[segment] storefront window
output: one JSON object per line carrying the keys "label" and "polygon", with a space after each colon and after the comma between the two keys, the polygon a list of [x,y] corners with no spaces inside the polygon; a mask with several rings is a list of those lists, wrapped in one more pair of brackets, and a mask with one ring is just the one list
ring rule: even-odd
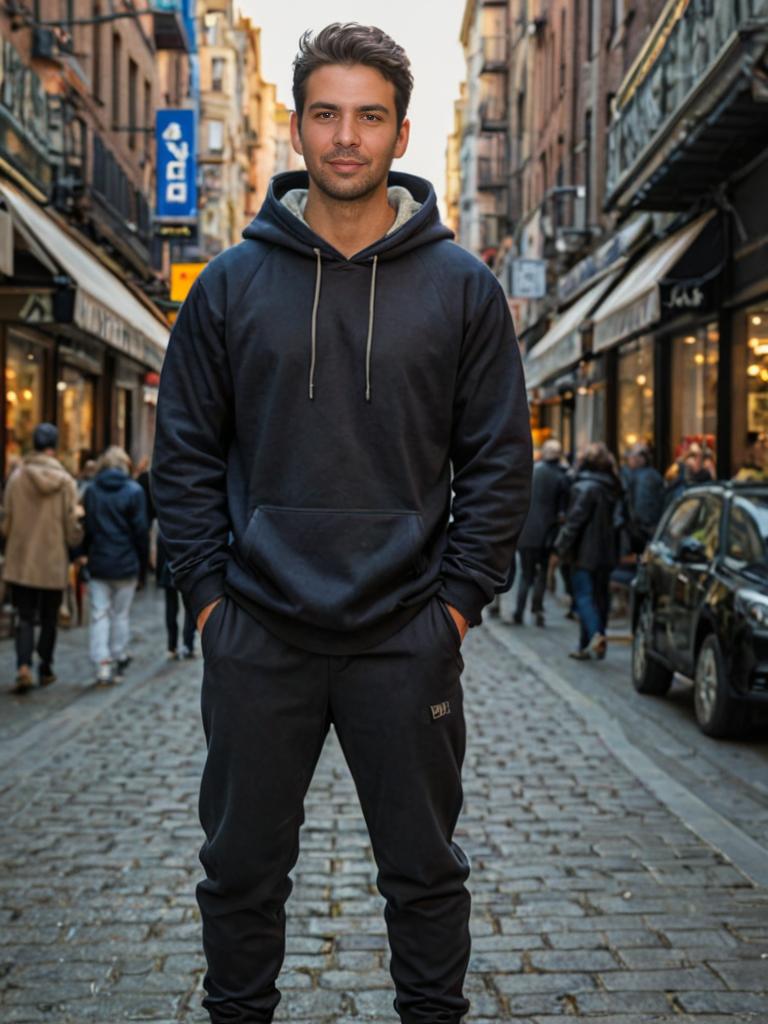
{"label": "storefront window", "polygon": [[606,391],[604,357],[599,357],[589,362],[583,362],[578,368],[572,433],[573,449],[578,458],[590,442],[604,441],[606,432]]}
{"label": "storefront window", "polygon": [[739,402],[733,411],[733,460],[732,469],[738,480],[768,480],[768,302],[747,310],[743,326],[744,334],[738,329],[737,334],[745,338],[745,346],[736,348],[734,363],[735,381],[734,394]]}
{"label": "storefront window", "polygon": [[681,385],[673,387],[671,425],[673,443],[679,447],[675,451],[684,451],[694,442],[715,451],[717,420],[717,387],[719,348],[719,336],[717,324],[713,323],[690,332],[684,336],[673,338],[672,363],[672,380]]}
{"label": "storefront window", "polygon": [[95,392],[93,380],[74,367],[64,366],[57,382],[58,424],[59,428],[59,457],[66,467],[76,476],[79,472],[83,461],[92,454]]}
{"label": "storefront window", "polygon": [[654,447],[654,387],[653,340],[651,336],[641,338],[621,348],[618,357],[618,442],[622,452],[639,441]]}
{"label": "storefront window", "polygon": [[6,390],[6,428],[5,471],[7,476],[18,462],[32,447],[32,437],[35,426],[43,419],[43,349],[33,343],[8,335],[5,372]]}

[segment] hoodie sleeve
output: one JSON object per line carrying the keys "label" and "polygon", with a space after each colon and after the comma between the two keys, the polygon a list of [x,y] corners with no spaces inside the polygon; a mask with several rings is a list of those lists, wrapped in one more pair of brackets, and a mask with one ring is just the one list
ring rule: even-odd
{"label": "hoodie sleeve", "polygon": [[183,305],[170,338],[161,377],[151,481],[152,496],[175,585],[182,591],[195,618],[205,606],[223,594],[226,563],[229,558],[228,539],[230,530],[225,480],[234,397],[224,338],[224,313],[210,301],[202,280],[198,279]]}
{"label": "hoodie sleeve", "polygon": [[456,608],[473,626],[480,623],[482,609],[506,584],[518,537],[527,515],[530,496],[532,465],[530,422],[520,355],[505,295],[494,280],[492,293],[475,309],[463,341],[454,406],[451,459],[454,473],[452,515],[442,566],[443,585],[439,593],[442,600]]}

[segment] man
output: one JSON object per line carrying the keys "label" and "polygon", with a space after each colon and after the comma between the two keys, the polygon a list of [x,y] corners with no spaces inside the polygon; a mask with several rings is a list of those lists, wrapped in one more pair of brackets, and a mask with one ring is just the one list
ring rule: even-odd
{"label": "man", "polygon": [[39,618],[40,628],[37,649],[39,658],[38,681],[42,687],[56,682],[53,666],[58,614],[63,592],[68,583],[69,549],[79,544],[82,538],[76,482],[54,456],[59,434],[54,424],[40,423],[33,433],[33,451],[11,475],[5,490],[2,530],[6,540],[3,579],[13,587],[13,599],[17,612],[16,642],[17,670],[15,689],[17,693],[27,693],[33,686],[32,662],[33,658],[35,619]]}
{"label": "man", "polygon": [[461,771],[464,746],[460,642],[504,581],[529,500],[530,432],[520,360],[505,298],[492,273],[453,243],[438,218],[434,190],[422,179],[388,172],[393,159],[406,153],[411,73],[404,51],[379,29],[335,24],[303,40],[294,67],[293,145],[304,157],[308,171],[278,176],[244,240],[208,265],[179,313],[162,376],[152,483],[159,521],[175,580],[197,618],[205,660],[202,702],[208,749],[199,805],[206,839],[200,855],[208,877],[197,887],[208,967],[205,1004],[214,1022],[270,1022],[279,999],[275,983],[284,955],[285,912],[306,792],[331,722],[357,784],[386,903],[397,1011],[407,1024],[457,1023],[469,1007],[462,990],[469,952],[467,858],[451,839],[462,802]]}
{"label": "man", "polygon": [[660,473],[652,466],[650,452],[647,446],[638,442],[627,451],[625,468],[622,474],[625,491],[623,516],[631,553],[641,554],[653,534],[663,512],[664,504],[664,481]]}
{"label": "man", "polygon": [[520,554],[521,572],[517,590],[516,609],[512,620],[517,624],[522,624],[529,590],[533,587],[532,610],[537,626],[543,627],[545,623],[543,602],[546,586],[548,565],[560,524],[564,517],[568,500],[568,482],[565,468],[561,465],[562,447],[558,440],[550,439],[543,444],[540,459],[534,467],[530,510],[518,542]]}

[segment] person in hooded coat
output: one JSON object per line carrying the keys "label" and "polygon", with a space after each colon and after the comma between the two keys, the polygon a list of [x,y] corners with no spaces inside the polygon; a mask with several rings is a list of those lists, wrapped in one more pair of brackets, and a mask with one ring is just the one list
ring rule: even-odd
{"label": "person in hooded coat", "polygon": [[33,450],[11,475],[5,488],[2,529],[6,539],[3,580],[12,585],[13,601],[17,611],[16,640],[17,671],[16,692],[25,693],[33,686],[32,665],[36,616],[40,626],[37,651],[39,657],[38,678],[40,685],[49,685],[56,680],[53,668],[58,616],[64,590],[68,583],[70,552],[82,539],[81,513],[75,480],[54,456],[59,433],[52,423],[40,423],[33,433]]}
{"label": "person in hooded coat", "polygon": [[148,558],[148,527],[145,496],[141,486],[130,478],[130,459],[123,449],[113,445],[100,457],[97,473],[85,496],[85,536],[83,548],[88,560],[91,621],[90,626],[90,654],[96,669],[97,682],[105,684],[117,681],[121,678],[130,660],[127,650],[130,637],[130,611],[138,580]]}
{"label": "person in hooded coat", "polygon": [[605,657],[607,646],[606,634],[610,603],[610,575],[618,561],[617,511],[623,492],[614,457],[601,441],[588,445],[571,486],[569,506],[565,521],[556,541],[556,552],[561,560],[570,564],[573,597],[580,624],[580,647],[569,656],[581,660]]}
{"label": "person in hooded coat", "polygon": [[462,801],[461,772],[466,739],[461,700],[462,640],[506,581],[530,493],[531,433],[521,361],[505,294],[490,269],[457,245],[440,221],[434,189],[426,180],[389,170],[407,148],[412,77],[404,50],[377,27],[335,24],[302,38],[295,66],[291,139],[308,170],[278,175],[243,241],[209,262],[181,308],[168,347],[160,383],[152,492],[174,579],[198,620],[204,657],[202,712],[208,746],[199,806],[206,838],[200,856],[207,875],[197,889],[207,963],[204,1004],[215,1024],[271,1022],[280,996],[276,983],[285,950],[285,909],[298,850],[303,801],[331,723],[344,750],[370,833],[391,947],[396,1012],[405,1024],[458,1024],[469,1008],[462,987],[469,957],[469,862],[453,836]]}

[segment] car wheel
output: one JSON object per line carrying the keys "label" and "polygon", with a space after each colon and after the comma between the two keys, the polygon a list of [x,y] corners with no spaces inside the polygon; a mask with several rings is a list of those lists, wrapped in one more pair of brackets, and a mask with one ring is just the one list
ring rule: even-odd
{"label": "car wheel", "polygon": [[696,663],[694,683],[694,705],[696,718],[700,728],[705,734],[714,738],[723,738],[738,732],[743,724],[742,710],[729,694],[726,673],[722,651],[718,639],[713,633],[705,638],[699,652]]}
{"label": "car wheel", "polygon": [[635,690],[641,694],[661,696],[665,695],[669,689],[673,678],[673,672],[652,657],[652,608],[649,600],[645,600],[642,604],[632,642],[632,679]]}

